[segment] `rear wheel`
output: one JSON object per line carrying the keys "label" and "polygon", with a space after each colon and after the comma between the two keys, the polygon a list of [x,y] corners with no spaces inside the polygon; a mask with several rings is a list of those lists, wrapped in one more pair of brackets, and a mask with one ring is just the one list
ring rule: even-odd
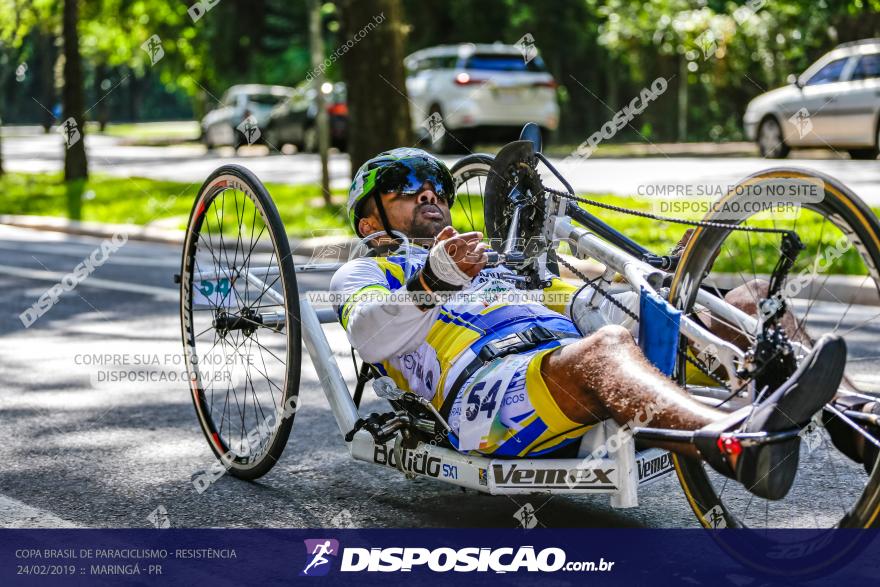
{"label": "rear wheel", "polygon": [[276,153],[282,153],[284,144],[281,140],[280,132],[270,126],[264,131],[263,136],[265,142],[269,150],[269,154]]}
{"label": "rear wheel", "polygon": [[[744,214],[744,218],[719,217],[719,212],[708,218],[739,225],[794,230],[805,245],[780,292],[794,318],[794,332],[786,331],[800,358],[823,333],[836,333],[846,338],[849,347],[845,379],[838,393],[860,393],[869,398],[880,397],[880,380],[876,376],[880,363],[873,343],[880,334],[880,227],[870,209],[842,184],[827,176],[800,170],[781,168],[758,173],[743,181],[723,199],[725,212],[745,208],[759,190],[767,193],[770,186],[808,183],[818,186],[822,199],[790,208],[786,212],[766,211]],[[791,491],[783,500],[771,501],[754,496],[741,485],[718,474],[700,460],[674,457],[679,478],[689,503],[701,524],[707,527],[732,527],[866,528],[877,524],[880,511],[880,467],[874,464],[872,473],[866,472],[866,467],[849,459],[835,447],[819,415],[802,434],[798,475]],[[733,287],[767,279],[779,257],[780,234],[746,232],[697,227],[682,256],[670,288],[669,300],[686,314],[701,321],[721,321],[752,349],[756,335],[721,319],[695,300],[699,290],[718,297]],[[801,575],[816,572],[816,564],[838,559],[841,545],[827,533],[824,542],[816,541],[811,547],[769,560],[783,546],[757,534],[736,548],[745,549],[752,564],[764,562],[780,571]],[[708,381],[704,373],[696,373],[682,354],[678,368],[682,385],[705,402],[728,411],[749,403],[749,398]],[[724,383],[732,383],[722,368],[712,373]],[[714,361],[711,353],[697,355],[705,367]],[[853,427],[845,432],[858,434]]]}
{"label": "rear wheel", "polygon": [[188,222],[181,271],[181,329],[192,397],[200,425],[211,448],[232,475],[245,479],[259,478],[274,466],[287,443],[297,405],[301,362],[301,336],[297,286],[293,262],[280,216],[266,189],[250,171],[234,164],[218,168],[201,187]]}
{"label": "rear wheel", "polygon": [[314,153],[318,152],[318,135],[316,126],[314,124],[305,129],[303,136],[303,151],[309,153]]}
{"label": "rear wheel", "polygon": [[758,130],[758,138],[757,140],[761,156],[766,158],[775,159],[781,159],[787,157],[790,151],[789,147],[785,142],[781,126],[775,117],[769,115],[761,123]]}
{"label": "rear wheel", "polygon": [[869,148],[867,149],[852,149],[848,151],[851,158],[855,160],[872,160],[877,158],[878,152],[876,148]]}

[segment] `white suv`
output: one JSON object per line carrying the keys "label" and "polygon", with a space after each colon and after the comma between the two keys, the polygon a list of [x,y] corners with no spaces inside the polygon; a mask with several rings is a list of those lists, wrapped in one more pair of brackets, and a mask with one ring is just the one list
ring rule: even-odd
{"label": "white suv", "polygon": [[790,85],[758,96],[749,103],[744,116],[745,131],[750,140],[756,140],[763,157],[784,158],[793,147],[820,147],[847,150],[853,159],[875,159],[880,147],[880,51],[880,39],[869,39],[840,45],[817,61],[799,76],[789,75]]}
{"label": "white suv", "polygon": [[521,128],[527,122],[536,122],[546,132],[557,129],[559,116],[556,92],[557,84],[532,45],[517,46],[497,44],[466,44],[434,47],[417,51],[404,60],[407,72],[407,89],[411,102],[412,126],[417,136],[427,137],[433,149],[440,152],[470,150],[477,139],[507,141],[516,139]]}

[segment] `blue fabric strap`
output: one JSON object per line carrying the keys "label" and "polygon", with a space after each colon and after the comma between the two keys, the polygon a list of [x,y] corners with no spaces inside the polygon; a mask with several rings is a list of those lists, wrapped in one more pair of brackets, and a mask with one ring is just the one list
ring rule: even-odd
{"label": "blue fabric strap", "polygon": [[655,293],[647,290],[643,287],[640,294],[639,345],[645,355],[661,372],[671,377],[674,371],[680,338],[680,325],[681,311],[674,308],[665,300]]}

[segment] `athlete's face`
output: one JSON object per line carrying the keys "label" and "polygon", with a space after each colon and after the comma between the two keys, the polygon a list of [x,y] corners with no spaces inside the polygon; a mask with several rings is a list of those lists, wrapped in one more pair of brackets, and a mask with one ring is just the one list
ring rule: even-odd
{"label": "athlete's face", "polygon": [[[381,195],[382,203],[392,229],[402,231],[409,239],[432,239],[437,236],[444,227],[451,225],[451,215],[448,205],[444,199],[438,197],[431,182],[426,181],[422,186],[421,191],[415,195],[403,195],[393,192],[386,193]],[[384,230],[378,213],[375,209],[370,216],[361,221],[368,224],[360,227],[362,234]]]}

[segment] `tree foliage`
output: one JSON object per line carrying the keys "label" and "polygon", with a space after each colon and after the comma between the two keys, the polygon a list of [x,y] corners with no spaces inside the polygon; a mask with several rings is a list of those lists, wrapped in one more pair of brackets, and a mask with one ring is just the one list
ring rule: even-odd
{"label": "tree foliage", "polygon": [[[671,79],[670,92],[633,122],[639,133],[652,141],[676,138],[681,99],[686,96],[687,138],[700,141],[741,138],[741,115],[749,99],[764,91],[783,84],[788,73],[798,73],[837,43],[880,35],[880,0],[653,0],[646,2],[614,0],[402,0],[401,31],[405,54],[430,45],[465,42],[516,42],[528,32],[561,86],[562,124],[560,138],[581,142],[659,74]],[[296,85],[309,71],[307,0],[218,0],[194,22],[188,11],[198,0],[87,0],[80,3],[80,36],[88,105],[119,84],[106,100],[116,117],[167,116],[167,111],[199,116],[233,83],[252,82]],[[0,0],[0,112],[37,118],[43,112],[30,97],[43,95],[29,80],[17,85],[8,83],[18,65],[38,58],[40,39],[60,39],[62,0]],[[347,0],[324,3],[325,43],[328,55],[348,40],[339,28]],[[165,57],[154,65],[140,46],[155,34],[161,39]],[[344,58],[369,67],[371,45],[361,43]],[[331,79],[342,78],[339,62],[326,72]],[[642,140],[634,130],[617,138]],[[706,43],[715,44],[709,57]],[[184,108],[186,99],[192,106],[190,113]]]}

